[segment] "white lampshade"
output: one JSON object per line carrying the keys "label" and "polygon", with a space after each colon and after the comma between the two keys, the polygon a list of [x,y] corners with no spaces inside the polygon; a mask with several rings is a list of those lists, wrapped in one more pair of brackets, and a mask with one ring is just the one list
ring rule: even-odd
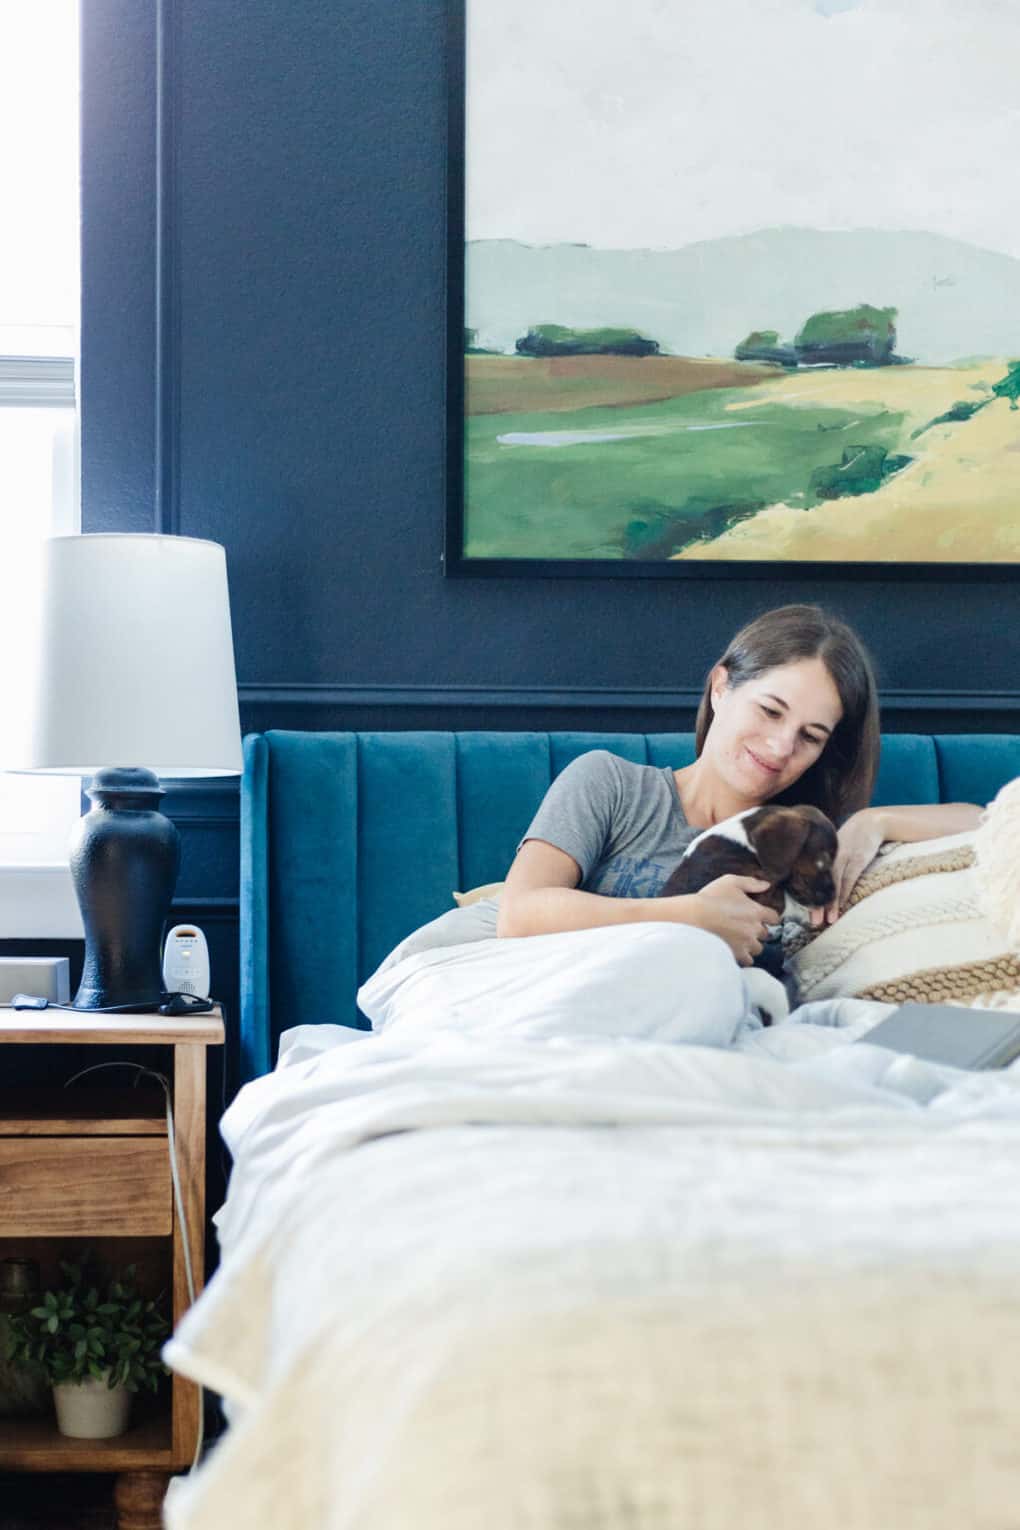
{"label": "white lampshade", "polygon": [[168,535],[92,534],[49,539],[43,546],[37,672],[29,688],[29,722],[10,746],[4,764],[8,769],[87,775],[110,766],[142,766],[163,777],[229,775],[241,771],[241,743],[224,548],[210,541]]}

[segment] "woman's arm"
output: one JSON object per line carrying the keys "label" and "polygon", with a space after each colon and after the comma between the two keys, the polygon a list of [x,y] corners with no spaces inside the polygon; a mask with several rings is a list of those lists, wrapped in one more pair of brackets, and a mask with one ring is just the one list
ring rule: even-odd
{"label": "woman's arm", "polygon": [[941,803],[872,808],[865,810],[865,814],[874,816],[885,841],[913,842],[961,833],[978,828],[984,809],[978,805],[966,803]]}
{"label": "woman's arm", "polygon": [[498,937],[514,937],[651,921],[689,924],[719,935],[729,946],[739,964],[747,966],[760,951],[768,925],[776,917],[769,908],[754,901],[753,893],[767,890],[768,882],[738,875],[719,878],[699,893],[662,898],[615,898],[579,890],[580,868],[571,856],[544,840],[528,840],[520,849],[510,869],[500,899],[497,927]]}
{"label": "woman's arm", "polygon": [[500,899],[496,934],[512,937],[590,928],[605,925],[634,922],[641,919],[669,918],[668,911],[653,907],[652,900],[612,898],[579,890],[580,868],[570,855],[546,841],[532,839],[522,846],[510,868]]}
{"label": "woman's arm", "polygon": [[834,868],[837,892],[835,901],[826,912],[826,918],[831,924],[845,905],[855,884],[884,841],[895,841],[912,843],[969,831],[978,828],[984,810],[980,806],[966,803],[891,806],[867,808],[851,815],[839,829],[839,848]]}

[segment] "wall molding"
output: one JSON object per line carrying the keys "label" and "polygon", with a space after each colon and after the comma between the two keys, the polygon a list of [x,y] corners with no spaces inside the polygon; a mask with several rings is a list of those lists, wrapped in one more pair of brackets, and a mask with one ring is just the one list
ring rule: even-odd
{"label": "wall molding", "polygon": [[239,910],[239,896],[228,897],[190,896],[183,894],[175,894],[171,906],[174,915],[199,910],[202,919],[208,922],[220,922],[231,923],[237,919]]}
{"label": "wall molding", "polygon": [[[624,689],[604,687],[442,686],[414,685],[356,685],[247,682],[238,686],[241,705],[357,707],[420,707],[537,708],[557,709],[696,710],[701,696],[701,687]],[[913,691],[889,689],[880,692],[883,711],[936,711],[984,713],[1020,711],[1020,691],[987,692],[975,690]]]}
{"label": "wall molding", "polygon": [[162,779],[166,794],[160,809],[178,825],[200,823],[203,827],[233,825],[238,822],[237,803],[239,788],[239,777],[232,776],[214,778]]}

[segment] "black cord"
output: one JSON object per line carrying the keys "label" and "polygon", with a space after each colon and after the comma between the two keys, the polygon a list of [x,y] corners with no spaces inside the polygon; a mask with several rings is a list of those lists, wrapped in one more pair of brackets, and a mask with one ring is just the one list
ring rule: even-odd
{"label": "black cord", "polygon": [[[42,1011],[48,1009],[56,1009],[83,1015],[148,1013],[150,1009],[139,1006],[80,1007],[73,1005],[62,1004],[44,997],[20,993],[13,996],[9,1004],[12,1009]],[[156,1012],[164,1016],[173,1017],[207,1013],[213,1010],[218,1004],[217,999],[200,997],[189,993],[171,992],[162,994]]]}
{"label": "black cord", "polygon": [[230,1033],[226,1007],[221,1003],[225,1036],[225,1045],[219,1049],[220,1081],[220,1112],[217,1124],[217,1135],[219,1143],[218,1159],[223,1180],[223,1189],[225,1194],[233,1166],[232,1159],[227,1150],[219,1124],[222,1120],[227,1108],[228,1082],[228,1068],[231,1064],[229,1039]]}

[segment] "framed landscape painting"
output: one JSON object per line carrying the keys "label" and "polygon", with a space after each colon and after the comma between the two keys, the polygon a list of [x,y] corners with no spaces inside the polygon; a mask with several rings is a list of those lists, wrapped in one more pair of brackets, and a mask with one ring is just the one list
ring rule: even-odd
{"label": "framed landscape painting", "polygon": [[1020,565],[1020,198],[1016,189],[1020,7],[983,0],[729,0],[451,0],[450,302],[447,569],[451,574],[762,575],[851,570],[872,575],[1013,574]]}

